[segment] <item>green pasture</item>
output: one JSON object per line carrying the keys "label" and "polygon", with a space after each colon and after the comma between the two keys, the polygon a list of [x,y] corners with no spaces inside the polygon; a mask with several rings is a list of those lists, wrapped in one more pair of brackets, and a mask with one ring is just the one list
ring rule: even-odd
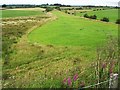
{"label": "green pasture", "polygon": [[86,13],[89,15],[96,15],[97,17],[97,19],[102,19],[104,17],[108,17],[111,23],[112,22],[116,22],[116,21],[118,18],[118,9],[109,9],[105,10],[91,11],[82,13],[78,12],[77,13],[78,16],[82,16]]}
{"label": "green pasture", "polygon": [[28,16],[39,15],[43,14],[43,12],[39,10],[40,11],[30,10],[2,10],[2,18],[16,17],[24,16]]}
{"label": "green pasture", "polygon": [[100,22],[99,21],[89,20],[75,16],[69,15],[66,14],[58,11],[53,11],[52,13],[58,17],[57,20],[50,22],[46,24],[41,27],[37,28],[37,29],[32,31],[29,35],[28,37],[30,41],[34,43],[47,44],[63,46],[79,46],[94,47],[106,41],[106,36],[109,34],[115,36],[117,36],[117,28],[118,28],[116,24]]}
{"label": "green pasture", "polygon": [[[66,78],[70,77],[73,82],[73,76],[77,73],[79,74],[79,78],[73,87],[79,87],[81,83],[81,82],[85,82],[85,86],[86,86],[97,83],[98,82],[96,78],[95,77],[95,73],[96,71],[94,67],[90,67],[96,63],[97,61],[97,54],[96,50],[97,46],[105,45],[103,44],[107,41],[108,41],[107,37],[110,35],[114,36],[112,37],[117,37],[118,29],[118,28],[117,24],[113,23],[109,23],[82,18],[78,16],[69,15],[59,11],[54,10],[54,11],[50,12],[58,18],[55,20],[49,21],[45,23],[42,19],[35,18],[33,19],[37,21],[31,23],[32,18],[28,18],[27,23],[20,24],[22,23],[18,22],[18,25],[10,23],[11,24],[6,24],[3,29],[4,45],[10,45],[6,43],[14,43],[13,45],[8,47],[8,49],[4,46],[8,51],[5,60],[9,60],[8,61],[5,65],[4,63],[2,78],[3,76],[3,87],[6,88],[63,88],[63,79]],[[36,25],[41,26],[31,31],[33,32],[28,33],[30,28],[35,26]],[[106,44],[108,49],[109,46],[113,51],[112,43],[113,44],[115,44],[111,42],[112,44]],[[16,41],[15,40],[19,38],[21,39]],[[44,18],[45,21],[48,18]],[[8,19],[10,20],[9,22],[13,20]],[[116,72],[115,69],[114,72]]]}

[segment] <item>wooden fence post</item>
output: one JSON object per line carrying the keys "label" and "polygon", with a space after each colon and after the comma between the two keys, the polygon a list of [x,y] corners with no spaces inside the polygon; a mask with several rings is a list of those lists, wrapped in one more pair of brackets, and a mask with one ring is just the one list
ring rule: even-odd
{"label": "wooden fence post", "polygon": [[110,75],[109,88],[118,88],[118,74],[112,74]]}

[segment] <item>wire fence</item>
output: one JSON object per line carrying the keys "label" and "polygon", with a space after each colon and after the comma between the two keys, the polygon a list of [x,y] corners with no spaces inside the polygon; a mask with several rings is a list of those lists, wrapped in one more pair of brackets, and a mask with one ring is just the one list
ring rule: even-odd
{"label": "wire fence", "polygon": [[118,88],[118,77],[119,79],[118,74],[113,74],[109,77],[111,78],[105,81],[101,82],[100,82],[96,84],[91,85],[80,88],[79,90],[81,89],[90,88]]}
{"label": "wire fence", "polygon": [[82,88],[89,88],[97,86],[105,83],[109,83],[110,80],[105,80],[107,81],[102,82],[92,85],[84,87]]}

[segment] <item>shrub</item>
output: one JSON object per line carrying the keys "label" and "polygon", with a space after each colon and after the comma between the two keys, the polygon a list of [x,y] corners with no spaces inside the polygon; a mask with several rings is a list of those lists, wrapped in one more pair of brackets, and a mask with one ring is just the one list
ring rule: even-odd
{"label": "shrub", "polygon": [[85,19],[86,18],[89,18],[88,14],[84,14]]}
{"label": "shrub", "polygon": [[68,13],[66,9],[65,12],[66,13]]}
{"label": "shrub", "polygon": [[93,19],[97,19],[97,16],[95,15],[88,16],[88,14],[84,14],[84,17],[87,18]]}
{"label": "shrub", "polygon": [[97,19],[97,16],[95,15],[90,16],[89,18],[93,19]]}
{"label": "shrub", "polygon": [[105,17],[104,16],[101,20],[101,21],[108,22],[109,22],[109,18]]}
{"label": "shrub", "polygon": [[67,13],[70,14],[70,12]]}
{"label": "shrub", "polygon": [[59,6],[58,6],[54,8],[58,10],[61,11],[61,10]]}
{"label": "shrub", "polygon": [[116,22],[116,24],[120,24],[120,19],[117,19]]}
{"label": "shrub", "polygon": [[46,12],[49,12],[53,10],[53,8],[51,7],[47,7],[46,10]]}

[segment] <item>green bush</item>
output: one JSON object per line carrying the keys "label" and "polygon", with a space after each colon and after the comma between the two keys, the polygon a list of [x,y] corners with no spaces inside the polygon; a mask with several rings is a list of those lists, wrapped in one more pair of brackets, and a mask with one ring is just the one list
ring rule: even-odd
{"label": "green bush", "polygon": [[89,16],[88,14],[84,14],[84,17],[87,18],[93,19],[97,19],[97,17],[98,16],[94,15]]}
{"label": "green bush", "polygon": [[46,10],[46,12],[49,12],[53,10],[55,8],[49,7],[47,7]]}
{"label": "green bush", "polygon": [[116,24],[120,24],[120,19],[117,19],[116,22]]}
{"label": "green bush", "polygon": [[67,13],[70,14],[70,12]]}
{"label": "green bush", "polygon": [[89,18],[88,14],[84,14],[85,19],[86,18]]}
{"label": "green bush", "polygon": [[58,10],[61,11],[61,10],[59,6],[58,6],[54,8]]}
{"label": "green bush", "polygon": [[68,13],[66,9],[65,12],[66,13]]}
{"label": "green bush", "polygon": [[109,18],[105,17],[104,16],[101,20],[101,21],[108,22],[109,22]]}
{"label": "green bush", "polygon": [[95,15],[93,15],[88,18],[92,19],[97,19],[97,16]]}

